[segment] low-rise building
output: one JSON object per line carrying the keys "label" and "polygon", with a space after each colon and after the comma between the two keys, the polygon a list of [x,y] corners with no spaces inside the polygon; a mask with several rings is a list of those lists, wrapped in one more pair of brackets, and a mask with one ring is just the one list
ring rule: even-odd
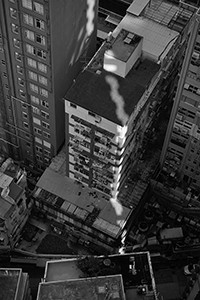
{"label": "low-rise building", "polygon": [[13,300],[27,300],[31,299],[30,293],[29,282],[29,277],[28,273],[26,273],[22,272],[22,269],[14,268],[0,268],[0,299],[3,300],[8,300],[6,299]]}
{"label": "low-rise building", "polygon": [[4,247],[12,248],[19,238],[19,235],[30,214],[31,204],[27,202],[26,191],[25,189],[26,185],[26,172],[19,168],[19,166],[15,165],[13,161],[9,158],[3,162],[3,163],[0,167],[0,248],[6,248]]}
{"label": "low-rise building", "polygon": [[89,256],[82,258],[65,259],[61,260],[47,262],[43,280],[39,285],[37,300],[45,299],[51,292],[52,300],[57,299],[59,292],[60,298],[67,295],[72,299],[78,294],[84,299],[89,299],[91,296],[96,299],[118,299],[122,300],[138,299],[150,299],[155,300],[161,298],[157,292],[149,253],[147,252],[140,252],[120,255],[100,256]]}

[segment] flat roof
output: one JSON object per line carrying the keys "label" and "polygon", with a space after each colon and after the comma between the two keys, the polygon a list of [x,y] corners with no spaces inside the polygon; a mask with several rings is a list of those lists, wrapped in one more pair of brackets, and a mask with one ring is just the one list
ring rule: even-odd
{"label": "flat roof", "polygon": [[4,199],[0,196],[0,217],[4,217],[8,211],[9,211],[12,206],[12,204]]}
{"label": "flat roof", "polygon": [[[128,290],[137,291],[137,287],[146,284],[149,288],[149,290],[155,291],[155,283],[151,261],[149,252],[136,252],[134,253],[116,254],[105,256],[85,256],[83,257],[66,259],[50,261],[46,262],[45,272],[44,277],[44,282],[51,282],[69,280],[82,278],[90,276],[94,277],[98,272],[98,276],[109,274],[109,275],[120,274],[122,275],[123,284]],[[82,271],[77,267],[88,262],[88,265],[94,264],[98,267],[96,269],[94,268],[91,274],[82,273]],[[133,299],[142,299],[144,298],[137,297]],[[134,291],[131,293],[135,295]]]}
{"label": "flat roof", "polygon": [[128,7],[127,12],[131,13],[137,16],[139,16],[141,13],[149,3],[151,1],[149,0],[134,0],[130,6]]}
{"label": "flat roof", "polygon": [[7,188],[13,180],[13,178],[1,172],[0,173],[0,188]]}
{"label": "flat roof", "polygon": [[111,45],[112,45],[111,48],[106,51],[106,53],[115,58],[122,61],[127,62],[130,57],[135,50],[137,46],[140,42],[142,38],[142,37],[139,36],[133,33],[126,30],[122,29],[119,33],[118,35]]}
{"label": "flat roof", "polygon": [[9,190],[9,195],[12,199],[16,201],[21,194],[23,193],[23,189],[19,186],[13,181],[10,185],[9,188],[10,192]]}
{"label": "flat roof", "polygon": [[19,286],[20,277],[22,272],[21,269],[20,269],[1,268],[0,269],[0,299],[3,300],[15,300],[16,298],[16,294],[18,290]]}
{"label": "flat roof", "polygon": [[124,288],[121,275],[115,275],[111,276],[92,277],[81,279],[62,281],[53,282],[45,283],[44,282],[39,284],[39,288],[37,298],[37,300],[48,299],[51,295],[51,300],[64,299],[70,300],[79,299],[86,300],[90,299],[103,300],[108,299],[125,300]]}
{"label": "flat roof", "polygon": [[154,60],[158,60],[161,55],[166,51],[172,47],[176,40],[179,35],[177,31],[171,29],[164,25],[160,24],[152,19],[152,20],[147,17],[141,16],[138,17],[131,14],[127,14],[122,20],[114,31],[112,36],[116,37],[123,28],[138,35],[143,37],[142,50],[145,53],[154,58]]}
{"label": "flat roof", "polygon": [[[122,125],[122,119],[118,117],[118,111],[116,104],[120,98],[124,103],[123,107],[126,114],[130,116],[138,102],[142,96],[154,76],[158,71],[160,67],[158,64],[149,60],[145,60],[138,65],[137,70],[133,67],[125,78],[123,78],[110,72],[105,71],[101,66],[102,62],[100,58],[95,58],[100,67],[100,73],[97,74],[93,63],[76,78],[75,82],[68,91],[64,98],[80,106],[105,118],[117,124]],[[113,89],[116,89],[116,85],[118,88],[118,93],[113,93]],[[113,87],[109,82],[108,78],[112,79]],[[104,54],[100,54],[101,58]],[[106,46],[104,50],[106,50]]]}
{"label": "flat roof", "polygon": [[[49,168],[47,168],[35,186],[41,188],[41,193],[40,191],[39,197],[43,197],[45,201],[57,206],[61,209],[68,211],[70,214],[74,214],[80,217],[84,220],[86,215],[91,214],[95,211],[98,212],[94,221],[93,225],[98,227],[98,229],[106,231],[112,235],[116,236],[121,229],[121,224],[127,220],[129,216],[131,210],[129,208],[122,206],[122,211],[121,215],[117,215],[116,212],[111,203],[105,196],[103,193],[95,191],[88,187],[81,184],[78,184],[73,180],[54,171]],[[45,191],[49,192],[50,194],[46,193]]]}

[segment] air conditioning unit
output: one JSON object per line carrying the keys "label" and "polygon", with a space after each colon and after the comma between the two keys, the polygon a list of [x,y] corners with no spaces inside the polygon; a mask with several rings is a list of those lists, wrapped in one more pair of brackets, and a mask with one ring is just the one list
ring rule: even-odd
{"label": "air conditioning unit", "polygon": [[95,116],[95,121],[96,123],[100,123],[102,119],[100,116]]}
{"label": "air conditioning unit", "polygon": [[177,114],[176,118],[181,121],[183,118],[183,116],[179,114]]}

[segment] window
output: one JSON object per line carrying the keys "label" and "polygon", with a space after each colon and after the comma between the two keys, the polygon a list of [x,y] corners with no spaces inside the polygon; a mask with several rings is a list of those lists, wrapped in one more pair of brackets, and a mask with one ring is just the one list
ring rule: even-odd
{"label": "window", "polygon": [[34,11],[42,15],[44,14],[44,6],[42,4],[35,2],[33,4]]}
{"label": "window", "polygon": [[37,134],[41,135],[42,133],[41,129],[40,129],[36,127],[34,127],[34,132]]}
{"label": "window", "polygon": [[44,131],[43,133],[44,137],[50,139],[50,134]]}
{"label": "window", "polygon": [[28,71],[29,78],[35,81],[37,81],[37,74],[31,71]]}
{"label": "window", "polygon": [[38,70],[44,73],[47,73],[47,66],[45,64],[38,62]]}
{"label": "window", "polygon": [[23,123],[24,128],[28,129],[29,125],[28,127],[28,123],[24,122]]}
{"label": "window", "polygon": [[23,90],[19,90],[19,93],[22,98],[26,98],[24,97],[26,96]]}
{"label": "window", "polygon": [[26,142],[26,146],[28,147],[32,147],[31,146],[30,142]]}
{"label": "window", "polygon": [[46,87],[48,82],[46,77],[42,76],[39,75],[38,78],[39,78],[39,82],[44,85],[45,85]]}
{"label": "window", "polygon": [[7,73],[5,72],[3,72],[3,75],[6,79],[7,77]]}
{"label": "window", "polygon": [[16,48],[20,48],[20,41],[14,38],[13,41],[13,43]]}
{"label": "window", "polygon": [[48,108],[49,108],[49,103],[47,101],[43,100],[40,101],[42,106]]}
{"label": "window", "polygon": [[28,108],[27,107],[26,103],[21,103],[22,108],[24,109]]}
{"label": "window", "polygon": [[21,66],[17,65],[17,73],[23,75],[23,68]]}
{"label": "window", "polygon": [[35,21],[35,27],[39,29],[44,30],[45,26],[44,28],[44,21],[41,20],[36,18]]}
{"label": "window", "polygon": [[23,14],[23,22],[28,25],[33,26],[33,17],[27,14]]}
{"label": "window", "polygon": [[26,112],[22,112],[23,118],[27,119],[28,117],[27,113]]}
{"label": "window", "polygon": [[22,78],[18,78],[18,83],[20,86],[24,86],[25,84],[24,80]]}
{"label": "window", "polygon": [[17,18],[17,10],[12,8],[10,8],[10,16],[15,19]]}
{"label": "window", "polygon": [[37,68],[37,64],[35,60],[30,58],[27,58],[27,62],[28,66],[29,66],[36,69]]}
{"label": "window", "polygon": [[24,30],[25,39],[26,38],[30,40],[33,41],[35,40],[34,32],[31,31],[26,29],[27,30]]}
{"label": "window", "polygon": [[42,126],[47,129],[50,129],[50,127],[49,123],[47,123],[43,121],[42,122]]}
{"label": "window", "polygon": [[32,0],[22,0],[22,6],[25,8],[32,10]]}
{"label": "window", "polygon": [[70,102],[70,106],[74,108],[78,108],[77,107],[75,104],[71,103]]}
{"label": "window", "polygon": [[45,44],[45,37],[41,35],[37,34],[36,35],[36,42],[44,46],[45,46],[46,42]]}
{"label": "window", "polygon": [[38,115],[40,115],[40,109],[38,107],[32,106],[32,112]]}
{"label": "window", "polygon": [[44,152],[45,156],[50,157],[50,152],[46,150],[44,150]]}
{"label": "window", "polygon": [[20,62],[22,61],[22,55],[17,52],[15,52],[15,59]]}
{"label": "window", "polygon": [[43,59],[46,59],[47,56],[46,51],[40,50],[42,49],[37,49],[37,56]]}
{"label": "window", "polygon": [[12,23],[12,32],[16,34],[20,33],[19,32],[19,27],[15,24]]}
{"label": "window", "polygon": [[36,92],[34,93],[38,93],[38,86],[35,85],[30,83],[30,85],[29,83],[31,91]]}
{"label": "window", "polygon": [[38,144],[42,144],[42,140],[40,138],[36,137],[35,138],[35,142],[40,143]]}
{"label": "window", "polygon": [[41,121],[37,118],[33,117],[33,123],[37,124],[37,125],[41,126]]}
{"label": "window", "polygon": [[44,146],[48,147],[46,148],[51,148],[51,144],[49,142],[43,141]]}
{"label": "window", "polygon": [[1,60],[1,64],[4,65],[6,64],[4,60]]}
{"label": "window", "polygon": [[95,117],[97,116],[93,113],[89,111],[88,114],[89,115],[93,117]]}
{"label": "window", "polygon": [[49,119],[49,114],[43,111],[41,111],[42,118],[43,116],[45,119]]}
{"label": "window", "polygon": [[37,160],[42,161],[43,161],[42,157],[40,155],[36,155]]}
{"label": "window", "polygon": [[40,95],[41,95],[47,98],[48,96],[48,91],[44,89],[40,88]]}
{"label": "window", "polygon": [[5,86],[5,89],[9,89],[9,88],[8,84],[3,85]]}
{"label": "window", "polygon": [[43,152],[41,147],[37,146],[35,146],[36,150],[36,152],[38,152],[42,153]]}
{"label": "window", "polygon": [[34,55],[36,54],[36,50],[35,47],[31,46],[33,45],[26,44],[26,51],[31,54]]}
{"label": "window", "polygon": [[35,96],[31,95],[30,97],[31,101],[32,102],[39,105],[39,98]]}

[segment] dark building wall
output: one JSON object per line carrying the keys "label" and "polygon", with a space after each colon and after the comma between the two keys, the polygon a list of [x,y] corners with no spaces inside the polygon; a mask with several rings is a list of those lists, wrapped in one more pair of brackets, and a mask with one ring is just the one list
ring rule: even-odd
{"label": "dark building wall", "polygon": [[[96,47],[97,16],[98,5],[98,1],[88,1],[72,0],[64,1],[52,0],[50,8],[50,13],[51,25],[50,29],[51,39],[51,55],[53,74],[54,102],[55,100],[55,124],[56,140],[57,150],[63,142],[64,138],[64,102],[62,99],[69,88],[80,71],[85,61],[95,53]],[[89,2],[96,4],[89,8]],[[88,26],[91,31],[90,36],[87,31],[87,30]]]}

